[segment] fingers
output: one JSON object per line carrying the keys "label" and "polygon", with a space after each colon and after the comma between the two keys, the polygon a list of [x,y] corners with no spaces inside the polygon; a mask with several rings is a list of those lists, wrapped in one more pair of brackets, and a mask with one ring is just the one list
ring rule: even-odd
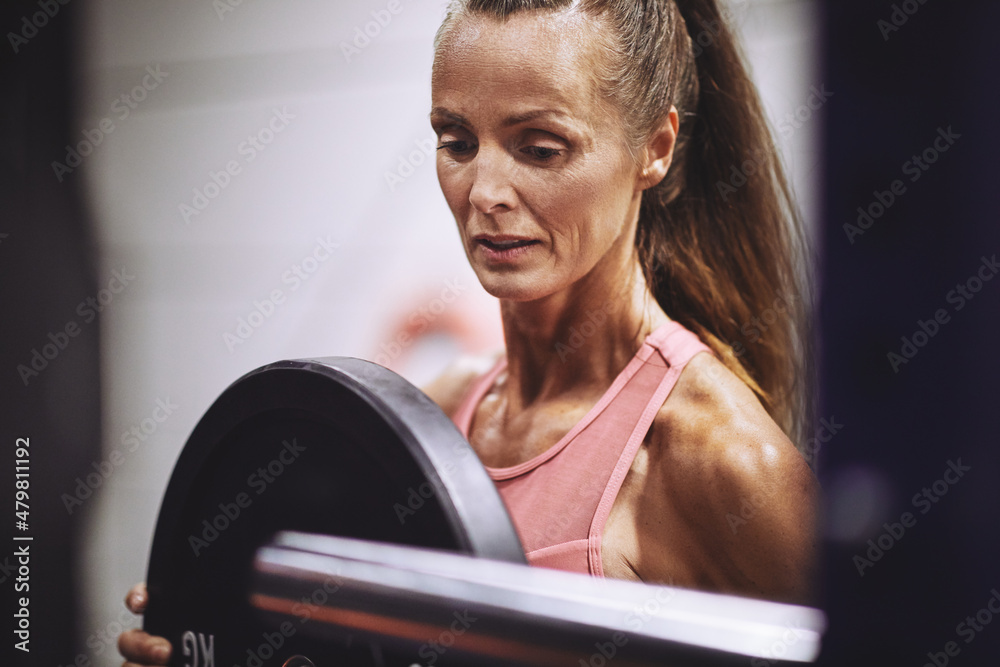
{"label": "fingers", "polygon": [[[139,629],[133,629],[122,633],[119,637],[118,647],[121,654],[127,660],[122,667],[144,667],[150,665],[164,665],[168,663],[171,651],[171,645],[165,638],[153,636]],[[145,611],[148,600],[148,594],[144,583],[139,583],[132,588],[125,597],[125,606],[134,613],[141,614]]]}
{"label": "fingers", "polygon": [[144,583],[138,583],[126,594],[125,603],[126,607],[135,614],[140,614],[144,613],[148,599],[148,594]]}
{"label": "fingers", "polygon": [[[166,665],[169,660],[171,648],[169,641],[161,637],[155,637],[139,629],[132,629],[121,634],[118,643],[118,647],[121,654],[127,661],[123,667],[139,667],[143,665]],[[134,666],[129,663],[138,663]]]}

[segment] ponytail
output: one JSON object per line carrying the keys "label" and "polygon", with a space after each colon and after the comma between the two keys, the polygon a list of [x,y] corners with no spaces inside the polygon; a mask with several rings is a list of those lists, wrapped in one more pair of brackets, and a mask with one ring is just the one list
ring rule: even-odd
{"label": "ponytail", "polygon": [[663,311],[699,335],[725,365],[755,392],[770,415],[801,448],[811,426],[812,380],[810,336],[804,299],[805,246],[801,225],[756,89],[749,77],[736,41],[714,0],[679,0],[666,3],[678,8],[687,33],[674,41],[684,46],[666,50],[668,56],[686,50],[671,101],[682,115],[674,160],[665,180],[644,194],[636,243],[648,283]]}

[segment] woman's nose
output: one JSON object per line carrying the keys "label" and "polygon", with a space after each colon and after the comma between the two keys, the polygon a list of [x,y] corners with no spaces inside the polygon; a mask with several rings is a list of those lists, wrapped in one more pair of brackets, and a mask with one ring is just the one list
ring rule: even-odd
{"label": "woman's nose", "polygon": [[493,149],[482,150],[482,146],[474,159],[473,174],[473,182],[469,197],[470,202],[475,209],[484,214],[489,214],[514,209],[516,202],[516,196],[511,180],[511,167],[505,157],[500,151]]}

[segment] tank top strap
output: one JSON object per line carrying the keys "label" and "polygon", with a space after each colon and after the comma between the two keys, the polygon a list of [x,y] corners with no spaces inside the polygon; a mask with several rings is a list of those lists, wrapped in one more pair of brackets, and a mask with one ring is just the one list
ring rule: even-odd
{"label": "tank top strap", "polygon": [[663,359],[671,366],[684,366],[696,354],[703,351],[711,352],[711,348],[707,345],[695,334],[676,321],[671,320],[657,329],[647,338],[647,342],[658,350]]}
{"label": "tank top strap", "polygon": [[660,366],[663,370],[651,393],[647,389],[641,393],[634,392],[624,400],[617,401],[619,408],[635,410],[635,401],[644,402],[641,412],[632,429],[624,439],[619,455],[598,503],[588,535],[588,562],[590,572],[596,576],[604,576],[602,554],[602,537],[606,523],[624,480],[654,420],[676,383],[686,365],[694,355],[704,351],[712,352],[696,335],[672,319],[657,329],[647,337],[646,344],[637,354],[647,365]]}

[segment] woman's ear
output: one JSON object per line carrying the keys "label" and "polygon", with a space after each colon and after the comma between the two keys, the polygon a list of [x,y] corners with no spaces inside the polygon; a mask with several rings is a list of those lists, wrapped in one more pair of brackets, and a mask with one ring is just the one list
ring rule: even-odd
{"label": "woman's ear", "polygon": [[666,175],[671,163],[679,125],[679,117],[676,107],[672,106],[668,115],[659,129],[650,139],[644,150],[642,168],[638,182],[638,189],[645,190],[655,186],[661,182]]}

